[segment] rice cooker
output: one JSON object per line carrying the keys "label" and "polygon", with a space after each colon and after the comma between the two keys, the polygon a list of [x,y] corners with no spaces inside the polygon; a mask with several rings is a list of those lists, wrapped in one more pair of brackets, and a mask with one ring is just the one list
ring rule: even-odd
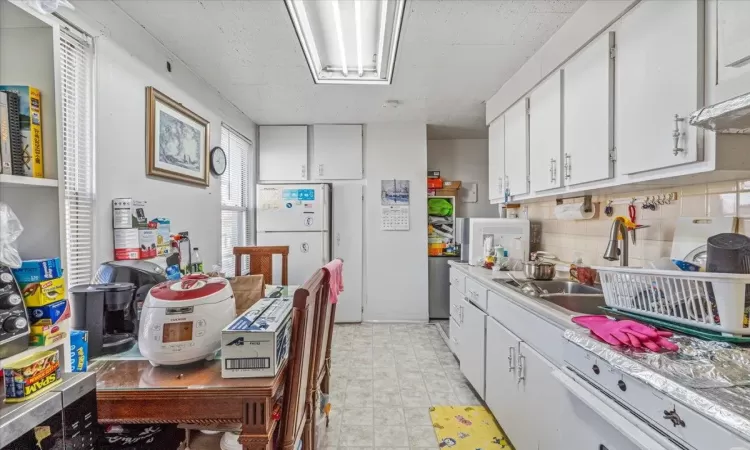
{"label": "rice cooker", "polygon": [[235,300],[231,287],[226,279],[219,277],[209,277],[203,274],[192,274],[177,280],[162,282],[151,288],[143,305],[139,326],[138,341],[140,352],[153,365],[179,365],[198,361],[203,359],[212,360],[221,345],[221,330],[235,318]]}

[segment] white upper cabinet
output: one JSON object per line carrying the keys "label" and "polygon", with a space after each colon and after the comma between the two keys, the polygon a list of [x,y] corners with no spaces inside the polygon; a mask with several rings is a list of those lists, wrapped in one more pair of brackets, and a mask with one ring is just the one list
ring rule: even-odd
{"label": "white upper cabinet", "polygon": [[539,191],[556,188],[562,186],[562,151],[561,120],[562,108],[561,101],[563,76],[561,71],[556,71],[551,75],[532,92],[529,99],[529,154],[531,191]]}
{"label": "white upper cabinet", "polygon": [[717,29],[718,45],[717,82],[721,83],[750,73],[750,2],[734,0],[718,0],[717,5],[718,25]]}
{"label": "white upper cabinet", "polygon": [[507,185],[511,195],[527,194],[528,189],[528,98],[523,98],[511,106],[505,113],[505,157],[504,162]]}
{"label": "white upper cabinet", "polygon": [[312,125],[312,174],[312,179],[323,180],[361,179],[363,175],[362,150],[362,125]]}
{"label": "white upper cabinet", "polygon": [[703,104],[703,30],[702,26],[704,2],[695,0],[672,1],[666,0],[642,1],[623,17],[617,31],[616,66],[616,100],[615,105],[617,163],[622,174],[631,174],[698,161],[699,157],[696,128],[688,125],[686,118]]}
{"label": "white upper cabinet", "polygon": [[304,181],[308,179],[307,172],[308,168],[307,153],[308,135],[307,126],[259,126],[259,181]]}
{"label": "white upper cabinet", "polygon": [[488,184],[489,182],[489,200],[504,200],[505,172],[505,121],[504,116],[500,116],[491,123],[489,127],[488,137],[489,155],[488,163],[489,171]]}
{"label": "white upper cabinet", "polygon": [[[611,56],[615,37],[614,32],[607,32],[600,36],[578,54],[564,67],[563,106],[563,140],[564,144],[563,175],[565,185],[573,185],[611,178],[613,174],[613,164],[609,153],[614,146],[614,60]],[[533,123],[534,111],[532,102],[531,118]],[[534,140],[532,127],[532,150]]]}

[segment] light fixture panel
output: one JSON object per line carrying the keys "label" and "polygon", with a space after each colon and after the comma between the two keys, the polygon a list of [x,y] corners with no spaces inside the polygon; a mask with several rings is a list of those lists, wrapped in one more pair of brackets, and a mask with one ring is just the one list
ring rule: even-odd
{"label": "light fixture panel", "polygon": [[315,83],[322,84],[391,84],[406,0],[284,0]]}

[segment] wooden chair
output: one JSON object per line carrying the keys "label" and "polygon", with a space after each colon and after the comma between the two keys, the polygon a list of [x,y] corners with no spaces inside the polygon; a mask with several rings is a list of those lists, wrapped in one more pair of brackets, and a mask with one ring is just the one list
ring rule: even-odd
{"label": "wooden chair", "polygon": [[314,355],[316,344],[316,322],[322,302],[323,296],[323,291],[327,292],[328,271],[318,270],[305,284],[294,292],[292,316],[292,330],[289,359],[287,365],[287,375],[282,403],[279,443],[276,447],[285,450],[294,450],[298,441],[303,439],[303,449],[314,450],[314,441],[312,440],[311,421],[312,412],[311,408],[314,386],[313,381]]}
{"label": "wooden chair", "polygon": [[330,394],[330,369],[331,347],[336,304],[332,304],[329,299],[330,291],[330,273],[325,267],[321,269],[324,273],[325,277],[318,301],[318,313],[316,319],[316,328],[314,335],[316,340],[314,350],[314,365],[311,373],[313,389],[312,401],[310,406],[311,416],[311,441],[317,444],[317,427],[314,420],[317,416],[317,411],[320,405],[320,394]]}
{"label": "wooden chair", "polygon": [[241,271],[242,265],[242,256],[246,255],[250,257],[250,274],[260,274],[264,275],[264,284],[273,284],[273,255],[278,254],[282,255],[282,268],[281,285],[288,286],[288,262],[289,246],[253,246],[251,247],[233,247],[233,253],[235,256],[235,276],[242,275]]}

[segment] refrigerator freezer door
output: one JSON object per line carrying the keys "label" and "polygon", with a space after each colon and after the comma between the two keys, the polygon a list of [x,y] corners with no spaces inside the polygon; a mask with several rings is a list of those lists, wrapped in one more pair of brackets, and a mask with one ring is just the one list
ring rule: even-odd
{"label": "refrigerator freezer door", "polygon": [[297,185],[257,185],[257,232],[272,231],[329,231],[330,212],[330,185],[317,184]]}
{"label": "refrigerator freezer door", "polygon": [[[257,246],[289,246],[288,267],[288,284],[300,286],[319,269],[330,260],[329,250],[330,246],[328,232],[258,232],[257,237]],[[281,273],[282,265],[280,256],[273,258],[273,284],[281,284]]]}

